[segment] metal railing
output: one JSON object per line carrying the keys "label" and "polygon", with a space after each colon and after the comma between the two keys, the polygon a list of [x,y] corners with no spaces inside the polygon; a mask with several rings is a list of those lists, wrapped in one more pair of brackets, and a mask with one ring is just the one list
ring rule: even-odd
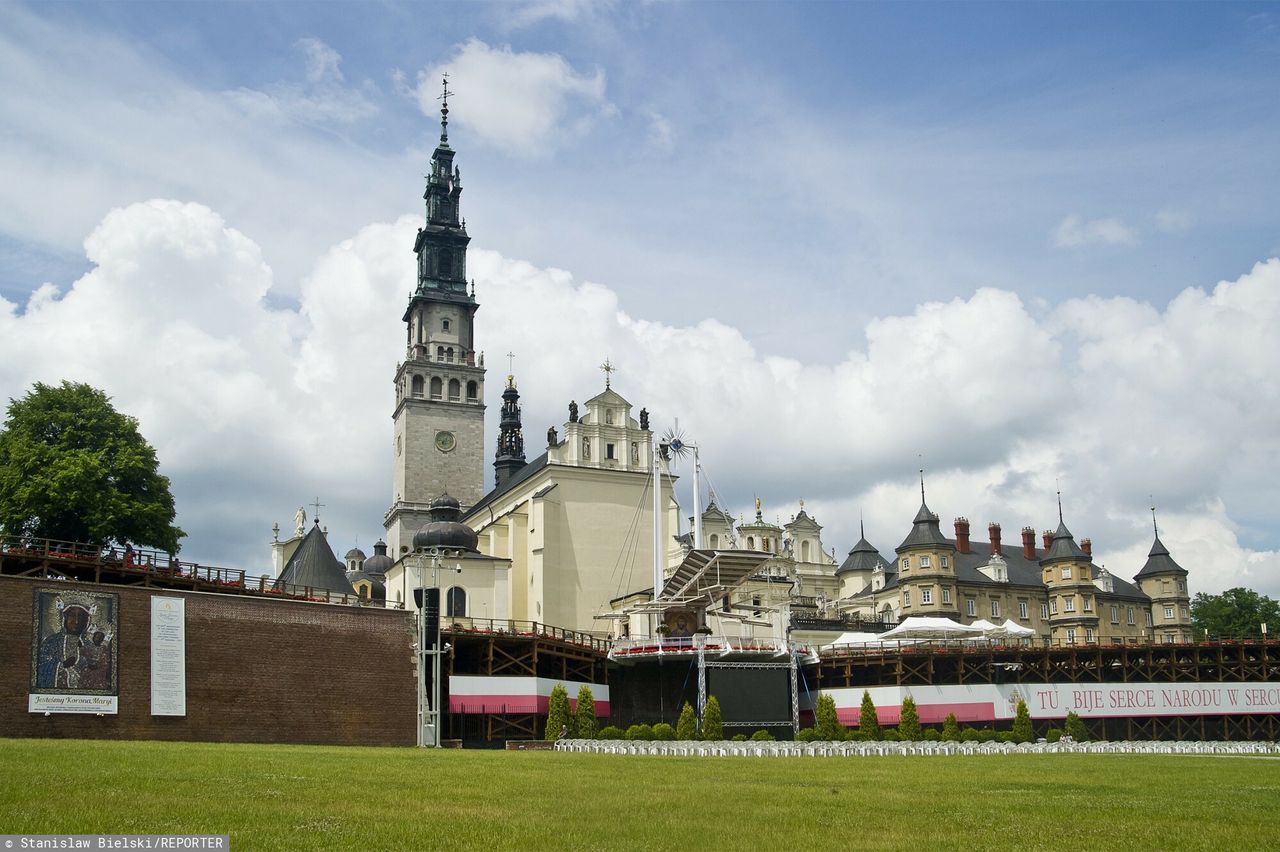
{"label": "metal railing", "polygon": [[557,627],[534,621],[530,621],[452,616],[445,615],[440,617],[442,631],[464,634],[471,633],[550,638],[603,652],[607,652],[612,642],[605,636]]}

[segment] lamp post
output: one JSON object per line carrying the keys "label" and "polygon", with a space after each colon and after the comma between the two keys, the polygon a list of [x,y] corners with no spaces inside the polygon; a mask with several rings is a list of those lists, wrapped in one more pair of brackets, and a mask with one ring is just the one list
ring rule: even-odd
{"label": "lamp post", "polygon": [[[416,548],[419,584],[423,581],[425,565],[429,565],[432,572],[432,585],[428,587],[420,586],[415,589],[415,598],[419,609],[417,621],[418,643],[417,673],[418,677],[418,746],[440,748],[442,715],[440,707],[442,658],[444,650],[441,641],[440,619],[441,611],[439,572],[447,558],[457,555],[453,551],[432,546]],[[431,686],[429,696],[426,685],[427,656],[431,657]],[[461,564],[452,567],[455,572],[461,573]],[[434,619],[429,619],[434,608]]]}

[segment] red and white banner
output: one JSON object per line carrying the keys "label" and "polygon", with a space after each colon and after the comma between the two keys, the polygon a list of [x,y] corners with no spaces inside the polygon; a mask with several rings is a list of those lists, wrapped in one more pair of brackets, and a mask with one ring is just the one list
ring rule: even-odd
{"label": "red and white banner", "polygon": [[1280,684],[1261,682],[1235,683],[1022,684],[941,685],[935,686],[845,688],[822,690],[835,700],[839,720],[846,725],[857,725],[864,691],[871,695],[881,724],[897,724],[902,701],[909,695],[915,700],[921,723],[940,723],[952,712],[960,722],[1008,720],[1015,716],[1018,700],[1024,700],[1033,719],[1059,719],[1073,711],[1083,718],[1262,714],[1280,713]]}
{"label": "red and white banner", "polygon": [[495,677],[454,675],[449,678],[449,712],[470,714],[491,713],[516,714],[547,714],[551,690],[558,684],[562,684],[568,693],[571,711],[576,711],[577,697],[582,686],[588,686],[591,690],[597,717],[606,717],[610,714],[608,685],[532,677]]}

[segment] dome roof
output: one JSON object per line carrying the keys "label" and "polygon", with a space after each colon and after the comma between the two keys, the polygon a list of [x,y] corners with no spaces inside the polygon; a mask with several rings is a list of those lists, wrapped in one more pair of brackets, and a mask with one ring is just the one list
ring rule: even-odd
{"label": "dome roof", "polygon": [[461,513],[459,501],[447,494],[441,495],[432,501],[429,512],[431,520],[414,535],[413,542],[414,549],[436,548],[477,552],[478,534],[468,526],[460,522]]}
{"label": "dome roof", "polygon": [[363,569],[364,573],[373,577],[383,576],[394,565],[393,561],[387,554],[387,544],[380,540],[374,546],[374,555],[364,562]]}
{"label": "dome roof", "polygon": [[357,547],[348,551],[344,558],[346,561],[355,560],[364,561],[366,558],[366,554]]}

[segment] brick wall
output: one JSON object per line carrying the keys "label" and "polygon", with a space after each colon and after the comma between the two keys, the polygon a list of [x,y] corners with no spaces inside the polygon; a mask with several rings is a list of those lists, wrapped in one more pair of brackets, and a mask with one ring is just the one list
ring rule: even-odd
{"label": "brick wall", "polygon": [[[63,582],[0,576],[0,736],[59,737],[334,744],[411,745],[415,742],[416,697],[411,614],[400,611],[211,594]],[[118,662],[119,712],[113,716],[28,713],[34,592],[35,588],[74,588],[119,594]],[[154,593],[185,598],[187,714],[184,718],[150,716],[150,599]]]}

